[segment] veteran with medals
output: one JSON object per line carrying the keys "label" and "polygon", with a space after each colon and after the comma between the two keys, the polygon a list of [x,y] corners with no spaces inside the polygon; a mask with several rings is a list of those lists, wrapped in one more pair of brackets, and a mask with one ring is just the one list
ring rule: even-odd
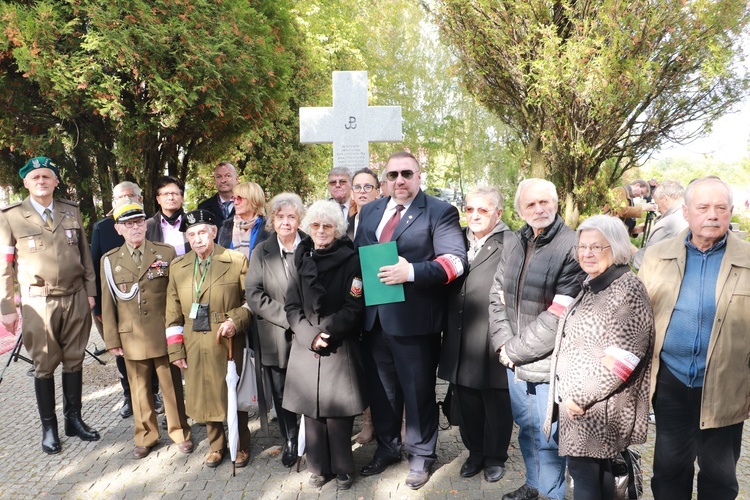
{"label": "veteran with medals", "polygon": [[0,209],[0,309],[3,327],[14,333],[19,319],[14,301],[14,281],[17,281],[22,302],[23,342],[33,361],[37,402],[43,429],[42,448],[45,453],[53,454],[61,452],[55,409],[54,371],[62,363],[63,410],[65,418],[65,434],[87,441],[99,440],[99,434],[82,421],[82,369],[84,354],[91,328],[91,311],[96,293],[94,270],[78,206],[70,201],[54,198],[54,192],[59,183],[59,168],[53,161],[45,157],[35,157],[18,172],[30,194],[23,201]]}
{"label": "veteran with medals", "polygon": [[[188,416],[199,422],[205,422],[210,448],[205,460],[206,466],[215,467],[222,462],[227,444],[223,423],[227,415],[227,387],[225,382],[229,342],[233,343],[234,353],[242,353],[245,346],[245,332],[249,325],[251,313],[245,302],[245,279],[249,262],[243,254],[222,247],[213,243],[217,233],[214,217],[209,211],[199,209],[186,214],[186,234],[192,250],[171,263],[166,308],[167,341],[170,361],[184,370],[186,385],[186,407]],[[248,464],[250,437],[247,412],[238,411],[239,439],[236,467],[244,467]],[[242,359],[236,355],[238,375],[242,370]]]}
{"label": "veteran with medals", "polygon": [[152,388],[152,374],[155,372],[162,390],[169,435],[183,453],[192,453],[191,430],[186,417],[180,370],[169,362],[165,332],[165,312],[170,263],[176,256],[172,245],[146,241],[146,217],[142,205],[127,198],[114,209],[115,230],[125,239],[125,244],[106,253],[101,260],[103,330],[107,349],[114,355],[124,357],[130,386],[135,426],[135,448],[132,455],[137,459],[144,458],[158,442],[159,434]]}

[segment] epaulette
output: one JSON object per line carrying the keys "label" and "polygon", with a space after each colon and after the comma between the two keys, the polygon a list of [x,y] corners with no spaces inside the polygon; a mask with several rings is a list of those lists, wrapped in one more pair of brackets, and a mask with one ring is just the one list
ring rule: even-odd
{"label": "epaulette", "polygon": [[58,201],[64,204],[70,205],[74,207],[78,207],[80,203],[65,199],[56,199],[56,201]]}
{"label": "epaulette", "polygon": [[3,212],[15,207],[21,205],[22,202],[19,201],[19,202],[14,203],[6,206],[0,207],[0,211],[4,211]]}
{"label": "epaulette", "polygon": [[182,254],[184,255],[177,256],[172,262],[172,264],[175,264],[179,262],[184,258],[186,254]]}
{"label": "epaulette", "polygon": [[118,252],[122,247],[116,247],[106,252],[102,257],[104,257],[109,256]]}

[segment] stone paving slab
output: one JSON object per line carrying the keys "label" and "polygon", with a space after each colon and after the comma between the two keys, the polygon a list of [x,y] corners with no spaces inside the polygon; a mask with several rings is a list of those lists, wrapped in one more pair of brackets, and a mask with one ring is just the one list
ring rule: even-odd
{"label": "stone paving slab", "polygon": [[[104,367],[87,357],[84,367],[84,420],[100,432],[102,439],[97,442],[85,442],[64,436],[62,421],[62,399],[59,370],[56,376],[57,409],[63,452],[49,457],[41,451],[41,428],[36,407],[32,377],[26,375],[29,365],[23,362],[11,363],[0,386],[0,498],[18,499],[43,496],[54,499],[258,499],[281,500],[388,499],[496,499],[524,483],[524,466],[515,436],[511,443],[506,475],[501,481],[491,484],[483,480],[482,473],[470,479],[459,478],[459,469],[468,455],[463,446],[456,426],[440,431],[438,439],[438,461],[429,482],[420,490],[414,492],[402,484],[409,468],[406,460],[389,468],[382,475],[357,478],[351,490],[338,492],[334,481],[319,489],[310,487],[304,462],[299,473],[285,468],[280,463],[280,446],[282,441],[275,421],[270,424],[271,436],[262,435],[258,419],[251,420],[252,443],[250,464],[231,478],[231,466],[228,460],[214,470],[201,463],[208,450],[205,427],[192,425],[195,452],[190,455],[181,454],[164,433],[162,439],[149,456],[141,460],[131,458],[133,446],[133,420],[120,418],[121,392],[112,356],[106,354],[101,357],[108,363]],[[738,466],[741,487],[739,498],[750,500],[750,463],[746,458],[750,445],[750,433],[746,426],[743,442],[743,455]],[[646,487],[644,499],[652,498],[648,486],[653,456],[654,429],[652,425],[647,443],[635,448],[642,453]],[[374,442],[363,446],[354,443],[354,460],[358,468],[369,462],[375,448]],[[98,336],[92,335],[90,350],[102,343]],[[4,367],[10,353],[0,356],[0,367]],[[437,393],[444,394],[447,385],[440,381]],[[357,418],[355,432],[361,423]],[[441,425],[447,424],[441,415]]]}

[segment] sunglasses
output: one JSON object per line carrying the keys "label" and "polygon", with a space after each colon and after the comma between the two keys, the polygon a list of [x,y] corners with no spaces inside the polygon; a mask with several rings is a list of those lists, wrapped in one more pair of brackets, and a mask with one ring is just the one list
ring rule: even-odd
{"label": "sunglasses", "polygon": [[329,186],[335,186],[337,185],[344,186],[348,184],[348,181],[346,180],[330,180],[328,183]]}
{"label": "sunglasses", "polygon": [[481,215],[485,216],[491,213],[492,212],[488,209],[480,207],[480,208],[469,207],[467,206],[465,210],[466,214],[472,214],[476,211],[477,212]]}
{"label": "sunglasses", "polygon": [[310,223],[310,229],[313,231],[317,231],[322,227],[325,231],[329,231],[334,229],[334,225],[330,223],[326,223],[312,222],[314,223]]}
{"label": "sunglasses", "polygon": [[402,179],[408,180],[412,179],[415,173],[413,170],[403,170],[399,171],[390,171],[386,173],[386,177],[388,181],[394,181],[401,175]]}

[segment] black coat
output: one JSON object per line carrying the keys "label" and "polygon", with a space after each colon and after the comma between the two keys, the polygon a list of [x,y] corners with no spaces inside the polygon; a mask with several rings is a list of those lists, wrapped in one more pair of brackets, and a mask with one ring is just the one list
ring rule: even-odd
{"label": "black coat", "polygon": [[[161,220],[162,214],[160,210],[155,215],[147,220],[146,239],[150,241],[164,243],[164,237],[161,225]],[[180,226],[180,230],[183,234],[183,239],[185,247],[185,253],[191,252],[191,247],[184,234],[186,225],[184,214],[183,215]]]}
{"label": "black coat", "polygon": [[94,224],[91,240],[91,254],[95,272],[96,288],[95,306],[92,311],[96,315],[102,315],[101,302],[101,281],[100,264],[102,256],[109,251],[113,249],[121,246],[125,243],[124,239],[115,229],[115,221],[110,217],[105,217]]}
{"label": "black coat", "polygon": [[218,193],[213,196],[205,200],[198,205],[197,209],[207,210],[213,214],[215,219],[215,223],[217,227],[221,227],[224,221],[227,219],[232,219],[235,213],[233,208],[228,217],[225,219],[221,207],[221,203],[219,199],[219,195]]}
{"label": "black coat", "polygon": [[451,284],[448,301],[446,327],[443,333],[442,347],[438,375],[441,379],[475,389],[500,389],[508,387],[506,368],[499,361],[498,354],[491,348],[489,340],[489,293],[493,278],[502,254],[504,234],[510,229],[501,221],[499,231],[490,236],[469,266],[468,272]]}
{"label": "black coat", "polygon": [[[359,336],[364,306],[359,258],[347,236],[343,236],[326,249],[315,252],[310,237],[303,238],[295,253],[297,275],[290,280],[285,307],[288,321],[294,333],[287,373],[283,404],[285,409],[314,418],[325,417],[349,417],[361,413],[366,406]],[[331,335],[328,348],[314,353],[311,349],[312,342],[321,331]]]}

